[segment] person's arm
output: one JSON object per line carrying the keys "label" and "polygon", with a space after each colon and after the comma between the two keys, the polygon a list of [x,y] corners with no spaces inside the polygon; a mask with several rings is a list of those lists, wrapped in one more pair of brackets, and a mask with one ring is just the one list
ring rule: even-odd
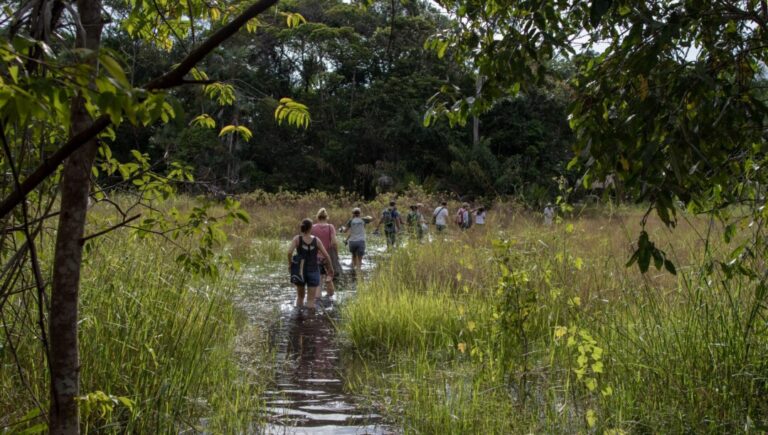
{"label": "person's arm", "polygon": [[288,251],[288,260],[289,268],[292,261],[293,253],[295,250],[297,246],[297,242],[298,236],[296,236],[292,241],[291,245]]}
{"label": "person's arm", "polygon": [[330,225],[330,229],[331,235],[330,240],[331,238],[331,248],[338,249],[336,237],[337,237],[336,232],[336,231],[333,225]]}
{"label": "person's arm", "polygon": [[346,236],[344,242],[345,246],[347,244],[351,235],[351,218],[347,223],[345,232]]}
{"label": "person's arm", "polygon": [[[319,238],[316,238],[318,248],[323,257],[330,260],[330,256],[324,246],[322,242]],[[330,275],[334,274],[333,265],[332,266],[332,261],[327,261],[327,265],[326,266]]]}

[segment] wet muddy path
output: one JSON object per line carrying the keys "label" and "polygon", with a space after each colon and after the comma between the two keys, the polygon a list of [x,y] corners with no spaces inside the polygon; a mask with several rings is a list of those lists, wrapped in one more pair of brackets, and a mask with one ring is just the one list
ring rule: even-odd
{"label": "wet muddy path", "polygon": [[[269,333],[269,342],[273,355],[273,379],[264,396],[267,425],[260,430],[269,434],[380,434],[397,432],[384,424],[382,417],[363,404],[362,400],[346,391],[344,383],[344,365],[337,340],[335,323],[340,320],[339,305],[355,295],[357,279],[367,279],[372,269],[371,255],[365,260],[363,273],[358,278],[351,274],[351,258],[347,252],[340,252],[344,271],[337,284],[337,292],[332,298],[322,297],[314,314],[294,307],[296,294],[295,287],[288,282],[286,267],[282,263],[246,269],[241,282],[241,298],[238,302],[250,321]],[[374,259],[382,251],[374,249],[371,253]]]}

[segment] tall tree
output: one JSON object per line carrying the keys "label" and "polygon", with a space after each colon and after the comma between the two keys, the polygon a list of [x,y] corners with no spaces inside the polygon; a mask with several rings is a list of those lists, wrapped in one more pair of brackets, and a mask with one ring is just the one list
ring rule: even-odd
{"label": "tall tree", "polygon": [[[230,21],[218,27],[172,69],[150,81],[141,88],[135,88],[129,83],[121,66],[109,53],[101,50],[102,29],[105,24],[102,0],[78,0],[76,10],[57,0],[21,2],[7,31],[11,39],[2,44],[3,59],[7,62],[2,71],[4,84],[2,99],[3,158],[0,162],[14,174],[14,184],[0,204],[0,217],[4,224],[1,241],[5,241],[5,235],[20,231],[15,223],[21,220],[27,243],[11,257],[8,267],[21,264],[18,260],[29,252],[38,288],[41,324],[43,320],[45,288],[35,252],[39,230],[30,231],[31,226],[55,215],[60,216],[55,246],[48,335],[42,325],[43,337],[50,336],[50,348],[47,355],[51,369],[51,397],[48,422],[50,432],[56,434],[79,433],[78,399],[79,394],[78,295],[86,219],[94,161],[100,146],[114,172],[118,170],[129,180],[139,176],[144,186],[150,175],[137,173],[138,166],[123,166],[109,158],[108,146],[99,140],[102,132],[124,120],[146,124],[159,120],[168,121],[174,112],[162,91],[190,83],[217,84],[193,68],[207,55],[258,15],[275,4],[277,0],[261,0],[249,5],[231,4],[225,16]],[[193,33],[196,21],[212,17],[214,22],[223,16],[218,7],[189,1],[183,10],[165,3],[166,10],[137,1],[132,4],[130,16],[119,24],[150,40],[185,30]],[[30,197],[40,202],[55,191],[37,189],[47,185],[63,161],[63,168],[57,189],[60,195],[59,213],[47,214],[54,201],[36,209],[38,216],[30,216]],[[46,147],[32,148],[30,144],[33,139],[63,143],[50,152]],[[67,27],[58,22],[66,12],[75,26]],[[2,298],[9,294],[8,280],[4,278]],[[67,49],[68,39],[73,34],[74,50]],[[70,133],[60,124],[68,120]],[[63,43],[52,37],[57,31]],[[246,131],[235,126],[232,131]],[[227,88],[217,87],[219,94]],[[17,36],[26,29],[25,37]]]}
{"label": "tall tree", "polygon": [[[79,434],[78,396],[80,391],[78,329],[78,298],[82,260],[82,238],[84,234],[90,186],[91,169],[98,147],[98,140],[93,136],[85,141],[64,163],[59,189],[61,193],[60,214],[55,247],[51,301],[50,326],[51,405],[49,426],[52,434]],[[100,0],[78,0],[77,5],[82,30],[77,34],[75,47],[95,52],[99,51],[103,24],[101,12],[102,5]],[[93,121],[85,106],[86,102],[83,95],[75,94],[71,104],[71,137],[85,131]],[[96,59],[88,61],[95,67]]]}
{"label": "tall tree", "polygon": [[[768,55],[768,8],[762,0],[716,1],[701,0],[661,1],[597,0],[590,2],[550,0],[515,1],[439,0],[440,4],[456,19],[453,30],[436,35],[432,46],[462,62],[469,62],[486,78],[479,98],[446,95],[433,104],[431,114],[444,114],[454,121],[465,119],[470,112],[488,110],[494,101],[547,81],[559,59],[576,57],[589,50],[599,54],[585,58],[570,82],[575,97],[570,109],[570,124],[576,136],[577,161],[582,161],[585,185],[614,175],[636,199],[647,202],[665,224],[675,226],[678,201],[693,212],[712,212],[730,224],[762,223],[768,171],[758,169],[768,163],[764,144],[768,120],[764,73]],[[652,262],[674,272],[674,267],[642,230],[633,259],[644,272]],[[750,204],[750,212],[733,217],[729,205]],[[753,241],[763,240],[761,224],[751,226]]]}

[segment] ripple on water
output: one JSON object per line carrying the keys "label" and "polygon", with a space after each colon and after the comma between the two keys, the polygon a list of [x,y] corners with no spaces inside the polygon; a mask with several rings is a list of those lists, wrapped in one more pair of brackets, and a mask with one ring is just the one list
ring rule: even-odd
{"label": "ripple on water", "polygon": [[[346,272],[338,284],[336,296],[321,301],[315,314],[297,311],[294,306],[295,288],[289,283],[282,263],[263,266],[247,271],[242,285],[243,295],[238,302],[252,322],[270,331],[270,343],[275,354],[274,383],[271,389],[264,394],[267,424],[258,428],[259,432],[274,434],[386,434],[395,432],[392,428],[385,425],[382,416],[362,405],[358,398],[344,390],[343,375],[344,369],[333,323],[339,317],[334,303],[354,295],[356,280],[365,277],[373,268],[369,260],[361,277],[350,277],[351,258],[345,252],[341,259]],[[375,247],[369,251],[380,256],[381,249]]]}

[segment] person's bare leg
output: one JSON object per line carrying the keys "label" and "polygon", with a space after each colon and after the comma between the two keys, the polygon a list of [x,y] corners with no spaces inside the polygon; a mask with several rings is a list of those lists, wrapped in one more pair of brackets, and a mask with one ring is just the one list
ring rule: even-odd
{"label": "person's bare leg", "polygon": [[302,307],[304,302],[305,291],[305,287],[302,285],[296,285],[297,291],[297,295],[296,306],[298,307]]}
{"label": "person's bare leg", "polygon": [[309,287],[307,293],[307,305],[306,305],[308,309],[314,309],[315,307],[315,296],[317,292],[318,292],[320,287],[316,287]]}
{"label": "person's bare leg", "polygon": [[326,294],[329,297],[333,296],[335,292],[335,285],[333,281],[332,277],[325,282],[325,286]]}
{"label": "person's bare leg", "polygon": [[315,295],[315,299],[319,299],[323,296],[322,295],[323,284],[326,278],[326,275],[321,275],[321,283],[317,288],[316,294]]}

